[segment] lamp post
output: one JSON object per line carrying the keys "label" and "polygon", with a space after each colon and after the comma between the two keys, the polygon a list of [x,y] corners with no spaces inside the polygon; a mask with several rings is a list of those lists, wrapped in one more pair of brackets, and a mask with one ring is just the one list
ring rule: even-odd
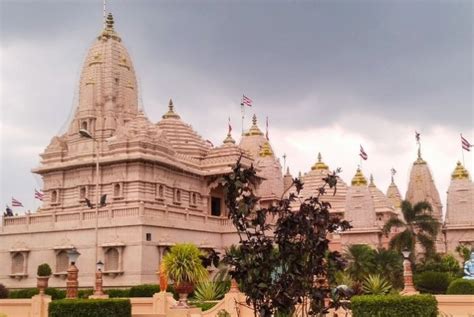
{"label": "lamp post", "polygon": [[79,129],[79,133],[82,137],[90,139],[95,143],[96,149],[96,163],[95,192],[96,196],[95,215],[95,262],[93,263],[98,263],[98,252],[99,254],[98,247],[98,219],[100,199],[99,186],[99,154],[100,156],[99,149],[99,142],[92,135],[88,130],[84,129]]}
{"label": "lamp post", "polygon": [[409,257],[411,253],[409,249],[405,248],[404,250],[403,248],[402,254],[404,258],[403,264],[404,288],[401,293],[403,295],[409,295],[418,294],[418,293],[414,287],[413,280],[413,275],[411,266],[411,262],[409,258]]}
{"label": "lamp post", "polygon": [[103,285],[102,272],[104,265],[103,261],[98,261],[96,264],[96,268],[97,268],[95,276],[95,287],[94,294],[88,298],[108,298],[109,296],[103,293]]}
{"label": "lamp post", "polygon": [[67,271],[67,279],[66,286],[67,290],[66,297],[70,299],[73,299],[78,297],[78,285],[79,287],[78,278],[78,271],[79,271],[75,264],[80,254],[75,248],[74,248],[67,251],[67,255],[70,263],[69,267]]}

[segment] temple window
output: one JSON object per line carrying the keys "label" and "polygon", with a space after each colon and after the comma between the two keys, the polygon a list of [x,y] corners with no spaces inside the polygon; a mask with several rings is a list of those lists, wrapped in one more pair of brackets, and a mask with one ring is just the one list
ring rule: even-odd
{"label": "temple window", "polygon": [[104,253],[103,252],[104,258],[104,264],[105,264],[103,273],[106,275],[111,275],[115,276],[119,274],[123,274],[123,252],[125,245],[120,242],[114,242],[112,243],[107,243],[102,246]]}
{"label": "temple window", "polygon": [[23,273],[24,261],[24,257],[22,253],[15,253],[12,258],[12,274],[19,274]]}
{"label": "temple window", "polygon": [[81,129],[84,130],[88,131],[88,125],[87,121],[82,121],[81,124]]}
{"label": "temple window", "polygon": [[67,272],[67,271],[69,264],[69,260],[66,249],[62,250],[60,250],[56,255],[56,269],[55,274]]}
{"label": "temple window", "polygon": [[115,199],[119,199],[123,198],[123,184],[121,183],[114,183],[113,186],[113,198]]}
{"label": "temple window", "polygon": [[115,248],[109,248],[105,253],[105,271],[118,271],[119,269],[119,251]]}
{"label": "temple window", "polygon": [[165,195],[164,192],[165,190],[164,185],[160,184],[156,184],[156,199],[163,200]]}
{"label": "temple window", "polygon": [[10,277],[15,278],[19,278],[26,277],[27,275],[27,268],[28,256],[29,250],[25,249],[17,250],[19,249],[15,250],[11,250],[10,252],[11,260],[11,270]]}
{"label": "temple window", "polygon": [[215,197],[211,197],[211,215],[216,216],[221,216],[221,198]]}
{"label": "temple window", "polygon": [[87,199],[87,187],[85,186],[80,186],[79,189],[79,200],[81,201],[85,200],[86,197]]}
{"label": "temple window", "polygon": [[174,194],[174,203],[179,204],[181,203],[181,190],[179,189],[175,189]]}
{"label": "temple window", "polygon": [[195,193],[191,193],[191,198],[190,205],[195,206],[197,205],[197,194]]}
{"label": "temple window", "polygon": [[59,204],[59,190],[53,190],[51,193],[51,204],[54,205]]}

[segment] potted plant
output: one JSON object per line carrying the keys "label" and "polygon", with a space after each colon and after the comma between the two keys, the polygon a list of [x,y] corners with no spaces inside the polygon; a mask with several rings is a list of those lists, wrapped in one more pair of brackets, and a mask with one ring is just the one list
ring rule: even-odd
{"label": "potted plant", "polygon": [[37,286],[39,290],[39,295],[44,295],[45,290],[48,286],[48,281],[52,273],[51,267],[46,263],[42,263],[44,264],[39,265],[37,271]]}
{"label": "potted plant", "polygon": [[200,250],[193,244],[184,243],[182,244],[178,244],[172,247],[170,251],[165,256],[163,260],[164,268],[167,273],[169,278],[173,280],[175,284],[175,289],[179,295],[179,301],[176,307],[186,308],[188,307],[187,300],[188,295],[194,291],[194,284],[204,280],[208,278],[208,273],[202,264]]}

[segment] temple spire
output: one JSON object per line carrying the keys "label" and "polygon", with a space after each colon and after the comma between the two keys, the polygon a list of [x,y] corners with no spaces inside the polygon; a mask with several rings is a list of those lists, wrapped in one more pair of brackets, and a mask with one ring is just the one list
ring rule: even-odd
{"label": "temple spire", "polygon": [[181,117],[176,113],[174,111],[174,105],[172,99],[169,100],[168,108],[168,112],[166,113],[162,116],[163,119],[170,118],[174,118],[178,119]]}

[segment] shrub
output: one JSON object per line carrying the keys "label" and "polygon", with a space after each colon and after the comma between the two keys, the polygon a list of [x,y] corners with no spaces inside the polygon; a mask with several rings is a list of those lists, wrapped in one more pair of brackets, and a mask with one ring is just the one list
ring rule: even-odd
{"label": "shrub", "polygon": [[0,299],[7,298],[9,297],[9,292],[7,288],[2,284],[0,284]]}
{"label": "shrub", "polygon": [[450,282],[450,277],[448,273],[442,272],[432,272],[428,271],[415,275],[414,280],[415,285],[418,290],[423,293],[438,294],[445,294]]}
{"label": "shrub", "polygon": [[80,289],[78,292],[78,298],[86,299],[91,295],[93,294],[94,290],[92,289]]}
{"label": "shrub", "polygon": [[209,301],[222,299],[228,290],[228,286],[226,282],[206,281],[198,283],[194,291],[194,298],[198,301]]}
{"label": "shrub", "polygon": [[194,244],[188,243],[181,243],[173,246],[168,253],[164,256],[163,261],[165,269],[169,277],[177,283],[188,282],[196,283],[208,279],[208,273],[202,264],[201,258],[202,254],[200,250]]}
{"label": "shrub", "polygon": [[42,263],[44,264],[39,265],[37,269],[37,275],[41,277],[43,277],[50,276],[52,273],[51,267],[46,263]]}
{"label": "shrub", "polygon": [[109,295],[109,298],[125,298],[130,297],[130,289],[109,289],[104,292]]}
{"label": "shrub", "polygon": [[218,302],[191,302],[192,306],[195,306],[202,309],[202,311],[205,311],[210,309],[214,307],[217,303]]}
{"label": "shrub", "polygon": [[437,302],[434,296],[430,295],[417,295],[411,296],[389,295],[365,295],[352,297],[351,301],[352,317],[359,317],[375,316],[380,317],[436,317],[438,313]]}
{"label": "shrub", "polygon": [[9,298],[15,299],[26,298],[30,298],[34,296],[35,295],[39,294],[39,290],[36,288],[25,288],[27,289],[22,289],[14,290],[10,291]]}
{"label": "shrub", "polygon": [[47,295],[49,295],[53,298],[51,299],[54,300],[62,299],[66,298],[66,290],[54,288],[47,288],[45,291],[46,296]]}
{"label": "shrub", "polygon": [[469,294],[474,295],[474,280],[469,280],[460,278],[455,280],[450,283],[448,288],[447,290],[447,294]]}
{"label": "shrub", "polygon": [[160,288],[159,285],[153,284],[141,284],[143,285],[139,285],[131,287],[129,293],[129,297],[153,297],[154,294],[160,292]]}
{"label": "shrub", "polygon": [[49,305],[48,312],[49,310],[49,317],[106,317],[110,316],[117,317],[131,317],[131,305],[130,300],[126,299],[64,299],[62,300],[52,301]]}
{"label": "shrub", "polygon": [[362,287],[364,293],[366,294],[379,295],[383,295],[389,293],[392,287],[388,281],[383,278],[383,277],[377,274],[373,274],[375,275],[370,275],[364,279]]}

